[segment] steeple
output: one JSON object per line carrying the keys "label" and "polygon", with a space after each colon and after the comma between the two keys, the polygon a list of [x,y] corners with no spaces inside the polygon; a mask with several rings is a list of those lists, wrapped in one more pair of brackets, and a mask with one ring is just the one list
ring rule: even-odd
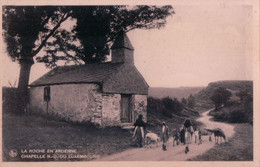
{"label": "steeple", "polygon": [[125,33],[123,33],[119,35],[114,42],[111,48],[112,52],[112,63],[122,63],[129,64],[133,65],[134,64],[134,60],[133,53],[134,49],[129,39]]}

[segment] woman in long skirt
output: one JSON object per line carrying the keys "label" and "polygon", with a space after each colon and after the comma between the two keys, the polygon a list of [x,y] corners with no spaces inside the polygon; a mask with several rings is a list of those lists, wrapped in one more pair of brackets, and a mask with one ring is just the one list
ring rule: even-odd
{"label": "woman in long skirt", "polygon": [[191,122],[188,118],[187,121],[186,119],[184,123],[185,135],[185,144],[187,144],[187,146],[185,148],[185,153],[187,154],[189,151],[189,145],[191,142],[191,138],[192,128],[193,130]]}
{"label": "woman in long skirt", "polygon": [[142,114],[141,116],[140,114],[134,125],[135,126],[134,135],[133,133],[134,143],[139,147],[143,147],[144,132],[145,126],[146,128],[145,122],[142,120],[143,118]]}
{"label": "woman in long skirt", "polygon": [[182,127],[180,133],[180,137],[181,143],[185,144],[185,131],[184,127]]}

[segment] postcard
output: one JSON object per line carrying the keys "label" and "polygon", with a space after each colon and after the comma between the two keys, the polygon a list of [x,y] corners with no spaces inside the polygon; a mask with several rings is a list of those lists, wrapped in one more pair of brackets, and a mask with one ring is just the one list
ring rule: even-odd
{"label": "postcard", "polygon": [[194,1],[98,1],[23,1],[1,1],[2,44],[1,57],[2,103],[1,108],[2,135],[1,142],[1,166],[43,166],[136,166],[210,166],[260,166],[259,152],[259,82],[259,1],[222,1],[216,0],[206,1],[202,0]]}

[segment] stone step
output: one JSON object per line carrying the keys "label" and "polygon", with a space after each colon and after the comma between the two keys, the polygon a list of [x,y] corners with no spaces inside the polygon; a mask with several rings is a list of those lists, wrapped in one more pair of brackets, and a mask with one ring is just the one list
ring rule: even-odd
{"label": "stone step", "polygon": [[134,127],[133,123],[121,123],[121,128],[124,129],[134,129]]}

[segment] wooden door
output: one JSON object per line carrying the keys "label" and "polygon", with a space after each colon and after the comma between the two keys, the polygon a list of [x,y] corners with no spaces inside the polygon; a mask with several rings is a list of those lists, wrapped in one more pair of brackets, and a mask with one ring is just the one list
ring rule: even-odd
{"label": "wooden door", "polygon": [[131,121],[131,112],[130,105],[131,95],[121,95],[121,122],[124,123],[130,123]]}

